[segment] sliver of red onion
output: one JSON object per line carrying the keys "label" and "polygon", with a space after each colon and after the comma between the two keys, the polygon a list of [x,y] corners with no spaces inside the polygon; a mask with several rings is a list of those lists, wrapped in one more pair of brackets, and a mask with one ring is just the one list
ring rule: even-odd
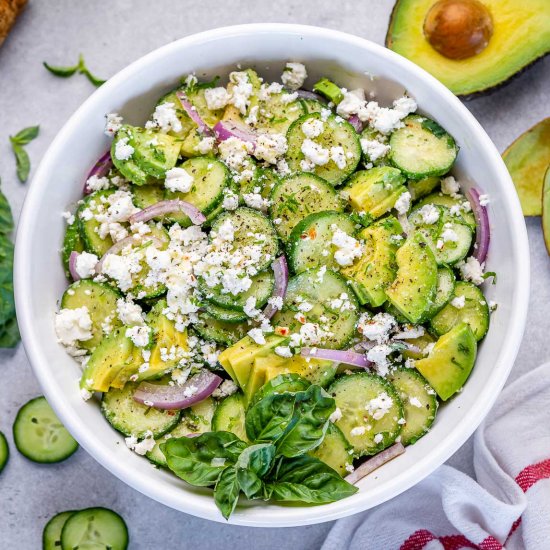
{"label": "sliver of red onion", "polygon": [[405,447],[400,443],[395,443],[395,444],[382,451],[364,462],[351,473],[345,477],[345,480],[352,484],[355,484],[369,474],[383,465],[405,452]]}
{"label": "sliver of red onion", "polygon": [[131,216],[129,219],[130,225],[139,222],[146,222],[158,216],[170,213],[178,212],[182,212],[188,216],[193,224],[200,225],[206,221],[206,216],[195,206],[188,202],[178,199],[174,199],[170,200],[163,200],[151,205]]}
{"label": "sliver of red onion", "polygon": [[476,221],[476,244],[473,256],[482,264],[486,260],[490,242],[490,228],[487,208],[480,203],[480,192],[475,188],[471,188],[466,194],[472,208]]}
{"label": "sliver of red onion", "polygon": [[96,176],[99,178],[106,176],[109,172],[113,166],[110,150],[109,150],[101,156],[87,175],[84,187],[84,194],[89,194],[93,191],[89,187],[87,182],[91,177]]}
{"label": "sliver of red onion", "polygon": [[[274,290],[271,298],[281,297],[283,300],[286,293],[289,277],[289,272],[286,257],[282,255],[272,262],[272,268],[274,272],[275,280]],[[269,304],[264,308],[263,314],[267,319],[271,319],[278,309]]]}

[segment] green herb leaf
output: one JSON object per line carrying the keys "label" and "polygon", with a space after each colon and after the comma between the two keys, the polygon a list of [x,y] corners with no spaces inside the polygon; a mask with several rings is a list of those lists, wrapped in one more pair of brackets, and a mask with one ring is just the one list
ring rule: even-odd
{"label": "green herb leaf", "polygon": [[332,502],[348,497],[357,492],[358,488],[348,483],[335,471],[319,459],[306,455],[288,459],[281,456],[272,476],[265,484],[264,497],[282,501],[296,501],[314,504],[320,504]]}
{"label": "green herb leaf", "polygon": [[241,469],[237,469],[237,479],[240,489],[243,491],[247,498],[251,499],[260,496],[263,486],[262,480],[258,476],[257,474],[250,470]]}
{"label": "green herb leaf", "polygon": [[428,119],[424,119],[421,124],[422,128],[432,133],[435,137],[439,138],[447,134],[445,129],[441,127],[438,123],[432,120]]}
{"label": "green herb leaf", "polygon": [[21,145],[12,142],[12,148],[16,158],[17,176],[21,183],[25,183],[27,181],[30,171],[30,161],[29,157],[27,153]]}
{"label": "green herb leaf", "polygon": [[27,144],[38,136],[40,127],[38,126],[34,126],[28,127],[20,131],[14,136],[10,136],[10,140],[12,144],[23,145]]}
{"label": "green herb leaf", "polygon": [[5,325],[15,317],[15,306],[13,290],[13,257],[14,247],[12,242],[7,236],[1,235],[0,238],[0,326]]}
{"label": "green herb leaf", "polygon": [[0,327],[0,348],[13,348],[19,343],[20,339],[20,335],[16,318],[14,317],[7,322],[7,323]]}
{"label": "green herb leaf", "polygon": [[221,432],[208,432],[192,438],[185,437],[169,439],[160,446],[162,451],[166,458],[168,466],[176,475],[192,485],[199,486],[210,486],[216,483],[221,473],[227,466],[235,464],[239,456],[248,445],[232,433],[219,431]]}
{"label": "green herb leaf", "polygon": [[283,436],[294,415],[295,395],[289,392],[280,394],[272,394],[267,396],[251,407],[247,412],[245,420],[245,427],[247,435],[250,441],[274,443]]}
{"label": "green herb leaf", "polygon": [[4,194],[0,190],[0,235],[6,235],[10,233],[13,229],[14,225],[13,218],[10,206]]}
{"label": "green herb leaf", "polygon": [[78,64],[74,66],[70,67],[53,66],[48,64],[47,62],[43,62],[44,67],[49,71],[56,76],[66,78],[72,76],[79,68]]}
{"label": "green herb leaf", "polygon": [[57,66],[52,66],[45,62],[43,62],[44,67],[54,75],[65,78],[73,75],[77,72],[86,76],[89,81],[97,87],[101,86],[106,80],[101,79],[93,75],[86,66],[84,58],[82,54],[79,54],[78,63],[74,66],[65,67]]}
{"label": "green herb leaf", "polygon": [[249,470],[261,477],[269,471],[275,457],[276,449],[274,445],[269,443],[252,445],[243,450],[236,463],[236,467]]}
{"label": "green herb leaf", "polygon": [[240,491],[240,487],[237,478],[237,470],[233,467],[228,467],[223,470],[219,478],[214,491],[214,499],[217,506],[225,519],[228,519],[234,510],[238,501]]}
{"label": "green herb leaf", "polygon": [[105,83],[107,81],[94,76],[87,68],[81,71],[82,72],[80,73],[85,75],[88,79],[94,86],[98,87]]}

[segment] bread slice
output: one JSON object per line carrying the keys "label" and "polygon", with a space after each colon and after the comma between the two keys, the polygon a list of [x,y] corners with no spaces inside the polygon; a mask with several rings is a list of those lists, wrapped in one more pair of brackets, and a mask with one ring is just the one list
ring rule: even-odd
{"label": "bread slice", "polygon": [[0,0],[0,45],[3,43],[15,21],[20,12],[21,13],[28,0]]}

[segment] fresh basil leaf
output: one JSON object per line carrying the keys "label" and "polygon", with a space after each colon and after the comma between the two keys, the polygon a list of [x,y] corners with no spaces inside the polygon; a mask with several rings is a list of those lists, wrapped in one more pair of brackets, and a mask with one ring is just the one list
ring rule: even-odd
{"label": "fresh basil leaf", "polygon": [[334,399],[327,394],[320,386],[312,385],[306,390],[295,393],[296,402],[293,420],[284,434],[277,442],[277,454],[289,457],[294,457],[304,454],[320,445],[324,438],[327,430],[330,416],[336,408]]}
{"label": "fresh basil leaf", "polygon": [[16,143],[12,143],[12,148],[16,158],[17,176],[21,183],[25,183],[27,181],[30,171],[30,161],[29,157],[27,153],[22,146]]}
{"label": "fresh basil leaf", "polygon": [[27,144],[38,136],[40,127],[38,126],[27,127],[20,131],[14,136],[10,136],[10,140],[12,144],[25,145]]}
{"label": "fresh basil leaf", "polygon": [[236,467],[239,468],[249,470],[261,477],[265,475],[270,469],[275,457],[276,449],[274,445],[269,443],[252,445],[243,450],[236,463]]}
{"label": "fresh basil leaf", "polygon": [[70,67],[53,66],[48,64],[47,62],[43,62],[43,66],[49,71],[56,76],[66,78],[72,76],[79,68],[78,64],[74,66]]}
{"label": "fresh basil leaf", "polygon": [[275,442],[283,435],[293,418],[295,401],[295,395],[288,392],[280,394],[270,394],[262,399],[247,411],[245,421],[245,427],[247,435],[250,441],[259,442]]}
{"label": "fresh basil leaf", "polygon": [[0,235],[0,325],[5,325],[15,317],[15,306],[13,288],[13,258],[14,246],[10,239],[4,235]]}
{"label": "fresh basil leaf", "polygon": [[260,493],[262,489],[263,484],[260,478],[257,474],[250,470],[237,468],[237,480],[240,488],[246,496],[247,498],[251,499],[257,497]]}
{"label": "fresh basil leaf", "polygon": [[220,431],[221,432],[208,432],[196,437],[171,438],[161,445],[161,450],[166,458],[168,467],[178,476],[192,485],[199,486],[209,486],[215,484],[221,473],[227,466],[235,464],[239,456],[248,445],[232,433]]}
{"label": "fresh basil leaf", "polygon": [[85,75],[88,79],[94,86],[98,87],[105,83],[106,81],[95,76],[86,68],[80,71],[80,73]]}
{"label": "fresh basil leaf", "polygon": [[7,322],[7,323],[0,327],[0,348],[13,348],[19,343],[20,339],[20,335],[16,318],[14,317]]}
{"label": "fresh basil leaf", "polygon": [[235,467],[228,467],[223,470],[216,484],[214,492],[214,499],[217,506],[225,519],[228,519],[234,510],[238,501],[240,491],[240,487],[237,478],[237,473]]}
{"label": "fresh basil leaf", "polygon": [[306,455],[293,458],[281,457],[273,475],[265,482],[264,497],[281,501],[296,501],[313,504],[320,504],[332,502],[348,497],[357,492],[358,488],[348,483],[335,471],[319,459]]}
{"label": "fresh basil leaf", "polygon": [[0,235],[4,235],[9,234],[13,230],[14,226],[13,218],[10,206],[4,194],[0,190]]}

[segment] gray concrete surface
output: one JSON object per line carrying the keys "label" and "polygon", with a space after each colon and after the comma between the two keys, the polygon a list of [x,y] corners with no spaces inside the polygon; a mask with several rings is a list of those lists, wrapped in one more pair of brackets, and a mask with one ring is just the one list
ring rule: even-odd
{"label": "gray concrete surface", "polygon": [[[35,168],[52,139],[71,114],[93,90],[93,86],[80,76],[65,80],[54,78],[42,68],[42,60],[62,65],[74,63],[79,51],[84,53],[90,69],[98,75],[108,77],[147,52],[180,37],[214,27],[251,22],[290,22],[325,26],[352,33],[383,43],[393,0],[319,0],[312,2],[257,0],[196,1],[180,0],[95,0],[91,2],[68,0],[30,0],[28,7],[0,52],[0,173],[3,191],[7,194],[17,218],[27,187],[17,181],[8,136],[29,125],[41,124],[41,136],[27,147]],[[61,510],[98,505],[112,507],[121,513],[129,524],[132,550],[200,548],[206,550],[226,548],[299,549],[317,549],[331,524],[279,530],[232,527],[200,520],[165,507],[129,488],[106,471],[82,450],[65,463],[49,466],[35,465],[14,451],[11,426],[19,406],[41,392],[21,346],[15,351],[0,350],[0,429],[7,434],[12,450],[10,463],[0,477],[0,547],[22,550],[40,549],[42,528],[49,517]],[[467,104],[501,150],[521,132],[550,113],[550,57],[495,94],[475,100]],[[543,244],[539,219],[529,219],[528,224],[533,274],[529,320],[522,348],[510,381],[548,359],[547,335],[550,324],[546,308],[550,301],[550,262]],[[472,473],[472,446],[469,440],[450,460],[450,464],[468,473]]]}

